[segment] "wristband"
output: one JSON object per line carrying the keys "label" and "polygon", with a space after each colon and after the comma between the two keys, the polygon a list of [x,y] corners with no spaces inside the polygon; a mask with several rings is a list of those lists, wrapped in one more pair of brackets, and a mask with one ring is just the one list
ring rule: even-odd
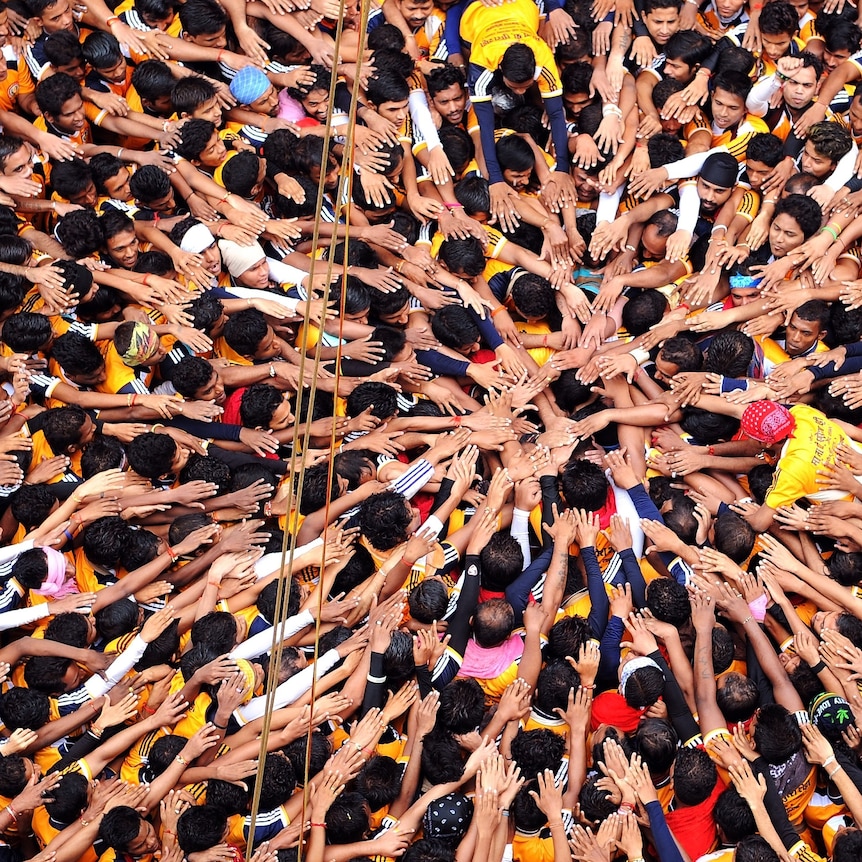
{"label": "wristband", "polygon": [[312,821],[309,822],[312,827],[323,828],[325,829],[326,827],[324,823],[316,823]]}
{"label": "wristband", "polygon": [[842,768],[840,764],[830,773],[827,773],[829,779],[832,779]]}
{"label": "wristband", "polygon": [[188,765],[188,761],[180,754],[179,754],[174,758],[177,763],[178,763],[185,766]]}
{"label": "wristband", "polygon": [[826,759],[822,764],[823,768],[825,768],[831,764],[836,762],[836,759],[834,755],[832,755]]}
{"label": "wristband", "polygon": [[168,545],[167,548],[167,552],[174,563],[179,559],[179,555],[177,555],[172,547]]}
{"label": "wristband", "polygon": [[455,427],[461,427],[463,421],[463,417],[461,415],[457,415],[452,417],[452,421]]}
{"label": "wristband", "polygon": [[219,725],[213,721],[213,726],[218,729],[221,730],[226,730],[228,725]]}
{"label": "wristband", "polygon": [[498,314],[506,310],[505,306],[501,304],[491,311],[491,317],[493,318]]}
{"label": "wristband", "polygon": [[18,816],[10,803],[6,808],[9,812],[14,822],[18,823]]}
{"label": "wristband", "polygon": [[121,19],[115,15],[107,18],[106,21],[106,25],[108,28],[112,27],[114,23],[121,23]]}
{"label": "wristband", "polygon": [[816,675],[825,670],[826,666],[825,662],[821,659],[814,665],[810,665],[811,671]]}

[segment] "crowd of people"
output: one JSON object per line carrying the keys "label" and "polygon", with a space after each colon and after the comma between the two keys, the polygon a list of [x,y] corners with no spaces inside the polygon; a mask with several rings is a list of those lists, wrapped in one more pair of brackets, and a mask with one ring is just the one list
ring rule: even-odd
{"label": "crowd of people", "polygon": [[848,0],[119,0],[0,0],[0,862],[352,862],[859,862],[862,855],[862,144],[862,13]]}

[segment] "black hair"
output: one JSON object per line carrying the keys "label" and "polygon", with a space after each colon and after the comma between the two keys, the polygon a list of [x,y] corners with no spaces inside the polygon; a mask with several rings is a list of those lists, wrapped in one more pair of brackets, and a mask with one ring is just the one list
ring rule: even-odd
{"label": "black hair", "polygon": [[382,420],[389,419],[397,413],[397,392],[392,386],[378,381],[366,381],[356,386],[347,398],[346,411],[348,416],[355,417],[368,408],[374,406],[371,415]]}
{"label": "black hair", "polygon": [[369,103],[375,106],[388,102],[407,101],[409,94],[409,86],[404,76],[394,70],[383,68],[375,72],[374,76],[370,78],[366,87],[366,95]]}
{"label": "black hair", "polygon": [[675,580],[671,578],[656,578],[648,584],[646,594],[646,602],[647,606],[656,618],[679,627],[691,617],[691,604],[686,588]]}
{"label": "black hair", "polygon": [[[159,99],[170,93],[175,85],[175,79],[166,63],[159,60],[146,60],[135,68],[132,74],[131,83],[138,93],[144,103],[149,102],[154,103]],[[193,80],[188,78],[183,81]]]}
{"label": "black hair", "polygon": [[753,550],[756,537],[756,533],[746,520],[732,512],[725,512],[717,517],[714,522],[714,545],[717,550],[725,554],[738,564],[743,563],[750,555]]}
{"label": "black hair", "polygon": [[241,198],[250,199],[260,171],[260,159],[255,153],[244,151],[239,152],[227,161],[223,167],[222,176],[226,191],[235,194]]}
{"label": "black hair", "polygon": [[222,810],[214,806],[206,805],[193,805],[185,810],[180,816],[176,825],[176,839],[181,849],[186,855],[207,850],[220,843],[227,828],[227,816]]}
{"label": "black hair", "polygon": [[412,619],[422,624],[430,624],[436,620],[442,620],[448,606],[448,593],[445,586],[440,581],[433,579],[426,579],[414,587],[408,594],[408,606]]}
{"label": "black hair", "polygon": [[97,631],[107,642],[115,639],[134,630],[138,623],[138,606],[134,601],[126,600],[113,602],[96,612],[94,616]]}
{"label": "black hair", "polygon": [[390,757],[381,755],[375,755],[366,762],[355,779],[355,788],[368,802],[371,811],[376,812],[395,801],[399,794],[402,775],[402,771],[397,761]]}
{"label": "black hair", "polygon": [[512,633],[515,622],[515,616],[513,607],[506,599],[494,598],[480,603],[473,616],[473,633],[477,644],[484,648],[494,647],[504,642]]}
{"label": "black hair", "polygon": [[602,469],[592,462],[585,459],[576,459],[572,458],[565,466],[562,474],[561,483],[562,493],[569,508],[578,509],[584,509],[590,512],[596,512],[606,504],[608,492],[610,487],[607,479]]}
{"label": "black hair", "polygon": [[[55,235],[65,250],[72,258],[79,259],[87,257],[99,249],[102,243],[100,220],[93,209],[83,209],[71,212],[59,218],[55,230]],[[78,310],[80,312],[80,304]]]}
{"label": "black hair", "polygon": [[754,742],[758,751],[770,765],[781,765],[802,748],[802,734],[796,719],[786,708],[779,704],[764,704],[760,709],[754,731]]}
{"label": "black hair", "polygon": [[48,35],[44,42],[43,49],[47,60],[55,69],[69,64],[76,60],[84,61],[82,46],[76,34],[65,30],[61,30]]}
{"label": "black hair", "polygon": [[337,797],[327,812],[327,840],[336,844],[352,843],[361,840],[369,828],[368,815],[365,808],[365,799],[360,793],[352,791],[344,793]]}
{"label": "black hair", "polygon": [[630,297],[622,309],[622,324],[632,336],[637,336],[645,333],[653,326],[661,321],[668,311],[668,303],[666,297],[659,290],[649,288],[637,291],[634,296]]}
{"label": "black hair", "polygon": [[192,36],[202,36],[215,34],[227,26],[228,20],[227,15],[220,5],[214,0],[188,0],[180,6],[179,14],[183,31]]}
{"label": "black hair", "polygon": [[15,353],[33,354],[43,348],[52,337],[52,329],[49,319],[44,315],[31,312],[17,312],[9,317],[3,324],[3,342]]}
{"label": "black hair", "polygon": [[135,473],[148,479],[155,480],[171,472],[173,462],[179,449],[173,439],[167,435],[148,432],[132,438],[126,450],[130,467]]}
{"label": "black hair", "polygon": [[99,826],[98,831],[99,840],[119,854],[125,854],[139,835],[143,819],[140,813],[128,806],[118,806],[105,813]]}
{"label": "black hair", "polygon": [[683,805],[690,806],[698,805],[706,800],[712,792],[718,779],[717,771],[715,765],[705,750],[696,748],[682,748],[677,752],[674,764],[674,791],[677,798]]}
{"label": "black hair", "polygon": [[527,45],[516,41],[507,48],[499,64],[499,70],[503,77],[516,84],[523,84],[534,80],[536,65],[536,58],[532,49]]}
{"label": "black hair", "polygon": [[80,85],[68,74],[59,72],[41,81],[36,85],[35,94],[36,101],[43,114],[55,117],[61,114],[63,105],[77,95],[81,95]]}
{"label": "black hair", "polygon": [[710,39],[695,30],[680,30],[671,36],[663,48],[663,52],[667,58],[680,61],[691,67],[701,65],[712,53],[713,45]]}
{"label": "black hair", "polygon": [[0,696],[0,719],[6,727],[13,730],[20,728],[24,729],[37,730],[45,725],[50,719],[50,702],[47,694],[41,691],[21,686],[14,686]]}
{"label": "black hair", "polygon": [[717,703],[723,714],[728,721],[743,721],[749,719],[757,706],[759,695],[756,685],[749,677],[736,673],[730,673],[723,677],[723,683],[716,692]]}
{"label": "black hair", "polygon": [[[181,156],[191,161],[198,160],[217,129],[212,122],[202,119],[189,119],[182,126],[180,132],[181,137],[180,141],[175,147],[175,151]],[[183,8],[189,7],[187,3]]]}
{"label": "black hair", "polygon": [[783,159],[783,142],[776,135],[769,133],[756,133],[749,139],[746,150],[746,159],[755,160],[763,163],[770,167],[774,167]]}
{"label": "black hair", "polygon": [[549,281],[542,276],[534,273],[524,273],[513,281],[511,292],[511,298],[516,308],[524,317],[538,319],[545,319],[555,311],[555,293]]}
{"label": "black hair", "polygon": [[307,763],[308,767],[308,776],[310,780],[322,770],[332,751],[331,743],[325,734],[319,730],[313,730],[310,735],[310,759],[306,760],[307,750],[307,736],[303,735],[285,746],[282,750],[293,766],[295,774],[300,783],[304,781]]}
{"label": "black hair", "polygon": [[586,618],[576,615],[563,617],[552,626],[548,634],[548,641],[547,654],[549,660],[554,659],[564,660],[568,657],[577,658],[581,649],[594,635]]}
{"label": "black hair", "polygon": [[677,366],[679,372],[700,371],[703,365],[704,359],[703,353],[697,345],[689,339],[684,337],[674,337],[666,340],[659,351],[660,358],[664,361]]}
{"label": "black hair", "polygon": [[799,19],[794,7],[783,0],[774,0],[762,9],[760,28],[762,33],[769,35],[788,34],[792,36],[797,32],[799,25]]}
{"label": "black hair", "polygon": [[493,534],[488,542],[480,553],[482,587],[497,592],[503,592],[518,576],[524,568],[524,560],[523,551],[518,541],[508,533],[498,533]]}
{"label": "black hair", "polygon": [[533,779],[546,769],[551,769],[555,774],[560,767],[565,749],[565,738],[547,729],[529,730],[519,730],[511,741],[511,752],[512,758],[521,769],[522,776],[527,780]]}
{"label": "black hair", "polygon": [[[173,108],[179,116],[190,114],[203,104],[217,96],[217,91],[214,85],[206,78],[192,74],[175,82],[170,91]],[[291,138],[296,138],[291,133]]]}
{"label": "black hair", "polygon": [[59,789],[52,801],[43,803],[52,821],[59,824],[70,825],[80,816],[87,804],[89,792],[89,781],[85,775],[74,772],[63,773]]}
{"label": "black hair", "polygon": [[[745,838],[737,844],[734,856],[734,862],[779,862],[780,858],[776,852],[761,835],[752,835]],[[838,862],[838,861],[833,855],[833,862]]]}
{"label": "black hair", "polygon": [[112,34],[99,30],[95,30],[88,34],[82,44],[82,51],[84,59],[96,70],[108,69],[118,64],[123,58],[122,50],[118,41]]}
{"label": "black hair", "polygon": [[98,519],[84,527],[82,531],[83,550],[87,558],[92,564],[106,568],[115,568],[120,562],[122,550],[128,540],[128,534],[132,529],[125,520],[117,516],[107,516]]}
{"label": "black hair", "polygon": [[[822,216],[819,206],[812,198],[806,195],[792,194],[780,200],[776,206],[773,221],[782,214],[786,214],[794,219],[798,224],[806,240],[813,236],[820,227]],[[837,162],[849,150],[849,146],[838,154],[843,145],[822,154]],[[823,142],[827,136],[819,134],[815,131],[816,127],[811,128],[808,137],[814,144],[818,140]],[[849,131],[846,137],[849,143]],[[835,126],[834,122],[827,125]]]}
{"label": "black hair", "polygon": [[125,459],[125,451],[123,446],[117,438],[96,434],[81,456],[81,474],[83,479],[88,479],[99,473],[109,469],[114,469],[122,467]]}
{"label": "black hair", "polygon": [[466,274],[469,278],[481,275],[485,268],[486,262],[480,241],[475,236],[464,239],[455,238],[444,240],[441,245],[438,254],[438,260],[451,272],[458,274]]}
{"label": "black hair", "polygon": [[565,661],[554,661],[547,664],[541,671],[537,680],[535,704],[543,713],[553,716],[556,709],[565,710],[568,704],[570,690],[576,690],[580,684],[580,675]]}
{"label": "black hair", "polygon": [[730,377],[745,377],[754,355],[755,344],[751,337],[737,330],[719,332],[713,339],[707,352],[704,370]]}
{"label": "black hair", "polygon": [[130,182],[131,191],[136,200],[146,205],[168,195],[171,189],[170,180],[167,174],[159,168],[153,165],[143,165],[132,176]]}
{"label": "black hair", "polygon": [[214,651],[214,655],[222,655],[228,653],[234,648],[237,635],[236,621],[231,613],[220,611],[212,611],[194,622],[190,631],[191,642],[196,645],[206,645],[207,650]]}
{"label": "black hair", "polygon": [[713,817],[725,840],[731,843],[736,843],[745,838],[756,833],[756,824],[749,805],[745,799],[741,797],[734,787],[729,787],[719,795],[713,810]]}
{"label": "black hair", "polygon": [[107,243],[107,241],[122,233],[130,232],[135,233],[134,222],[125,212],[109,207],[99,219],[103,243]]}
{"label": "black hair", "polygon": [[751,80],[745,72],[728,69],[718,72],[713,79],[713,91],[721,89],[739,98],[744,102],[747,98],[752,86]]}
{"label": "black hair", "polygon": [[250,428],[268,428],[277,409],[283,403],[283,393],[268,384],[258,383],[247,387],[241,398],[240,411],[240,416],[243,426]]}
{"label": "black hair", "polygon": [[652,775],[661,775],[669,770],[675,759],[679,738],[672,724],[668,721],[656,718],[643,718],[639,723],[632,740],[633,746],[646,763]]}

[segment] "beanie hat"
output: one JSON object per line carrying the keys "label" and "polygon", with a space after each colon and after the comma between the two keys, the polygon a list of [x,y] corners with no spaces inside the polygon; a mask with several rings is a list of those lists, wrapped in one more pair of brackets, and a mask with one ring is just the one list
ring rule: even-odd
{"label": "beanie hat", "polygon": [[233,277],[237,278],[257,264],[267,256],[260,244],[256,242],[249,246],[242,246],[230,240],[223,239],[218,242],[224,266]]}
{"label": "beanie hat", "polygon": [[740,428],[743,433],[755,440],[769,445],[789,437],[795,428],[795,420],[787,408],[774,402],[763,400],[751,404],[746,407],[741,417]]}
{"label": "beanie hat", "polygon": [[470,824],[473,812],[473,804],[470,799],[460,793],[451,793],[431,803],[426,810],[423,820],[423,831],[426,838],[436,838],[454,840],[460,840],[466,832]]}
{"label": "beanie hat", "polygon": [[812,701],[809,710],[812,723],[829,739],[834,741],[840,737],[843,730],[853,723],[853,714],[849,703],[841,696],[831,692],[826,692],[819,695]]}
{"label": "beanie hat", "polygon": [[248,105],[261,97],[270,87],[270,81],[262,70],[254,66],[248,65],[238,71],[232,80],[229,88],[231,93],[241,105]]}
{"label": "beanie hat", "polygon": [[723,188],[732,188],[736,183],[739,171],[739,163],[730,153],[720,152],[711,155],[706,159],[700,172],[700,176],[703,180]]}

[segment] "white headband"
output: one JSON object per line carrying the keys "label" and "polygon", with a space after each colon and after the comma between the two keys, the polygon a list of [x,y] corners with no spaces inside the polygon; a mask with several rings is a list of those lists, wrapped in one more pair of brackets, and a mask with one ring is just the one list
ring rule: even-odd
{"label": "white headband", "polygon": [[661,670],[660,666],[653,660],[647,657],[635,657],[628,661],[623,667],[620,673],[620,678],[619,693],[625,697],[625,691],[626,683],[633,673],[642,668],[651,667]]}
{"label": "white headband", "polygon": [[208,248],[215,242],[215,238],[206,225],[199,223],[188,230],[182,238],[180,246],[183,251],[195,254],[199,254]]}

